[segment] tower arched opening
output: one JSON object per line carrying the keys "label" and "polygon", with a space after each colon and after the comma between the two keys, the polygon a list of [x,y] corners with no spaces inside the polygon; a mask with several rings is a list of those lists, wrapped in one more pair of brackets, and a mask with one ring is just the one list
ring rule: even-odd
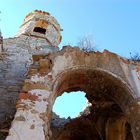
{"label": "tower arched opening", "polygon": [[35,27],[33,31],[38,33],[43,34],[45,35],[46,33],[46,29],[44,28],[39,27]]}

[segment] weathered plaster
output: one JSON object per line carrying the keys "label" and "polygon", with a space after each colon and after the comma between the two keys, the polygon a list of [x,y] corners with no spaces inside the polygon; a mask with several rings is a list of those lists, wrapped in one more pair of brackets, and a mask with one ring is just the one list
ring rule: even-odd
{"label": "weathered plaster", "polygon": [[21,93],[22,95],[23,96],[19,95],[20,99],[18,102],[17,107],[17,113],[15,114],[15,118],[12,124],[12,128],[10,130],[9,137],[8,135],[7,140],[13,140],[11,139],[19,140],[23,140],[27,139],[27,140],[31,139],[38,140],[45,140],[45,133],[44,126],[47,122],[46,123],[47,119],[45,119],[48,105],[48,101],[50,93],[48,92],[49,91],[36,89],[37,90],[32,90],[27,94],[31,94],[26,98],[24,97],[26,93]]}
{"label": "weathered plaster", "polygon": [[[90,96],[98,96],[98,90],[100,91],[102,96],[107,96],[113,99],[111,102],[107,99],[108,105],[105,106],[110,106],[113,102],[117,103],[125,115],[127,120],[130,124],[132,128],[132,132],[135,139],[138,140],[140,137],[139,133],[140,123],[138,120],[136,125],[133,114],[135,112],[138,119],[139,113],[136,111],[140,109],[139,102],[137,104],[136,102],[139,98],[137,91],[134,87],[138,87],[139,83],[137,75],[138,67],[139,69],[139,64],[135,65],[133,63],[129,64],[124,63],[123,59],[114,54],[105,51],[102,53],[95,52],[91,53],[86,53],[76,48],[69,47],[65,47],[64,49],[56,53],[52,53],[49,55],[42,55],[42,57],[39,55],[33,56],[34,60],[34,64],[30,67],[29,72],[35,64],[39,67],[33,67],[36,68],[36,73],[31,74],[29,73],[28,77],[30,77],[25,84],[23,89],[28,93],[32,92],[38,98],[35,98],[33,110],[39,114],[43,113],[46,114],[42,116],[42,121],[47,119],[48,123],[43,122],[44,124],[42,129],[45,129],[45,131],[43,135],[47,140],[51,140],[50,127],[50,123],[51,117],[50,115],[53,104],[57,96],[61,95],[65,91],[69,90],[76,87],[87,92],[87,97],[90,102],[94,102],[90,99]],[[116,126],[120,129],[120,124],[118,124],[116,119],[116,125],[110,124],[109,128]],[[24,109],[21,114],[19,108],[16,113],[21,115],[18,116],[24,116]],[[28,105],[26,101],[29,101],[30,96],[24,97],[27,107]],[[30,87],[30,91],[28,91],[27,84],[28,82],[32,83]],[[26,134],[26,140],[30,140],[30,134]],[[124,134],[120,134],[121,138],[118,140],[123,140]],[[114,136],[110,134],[108,137],[108,140]],[[15,120],[16,120],[16,115],[13,124],[18,125]],[[42,62],[46,65],[46,69],[42,66]],[[32,122],[34,118],[29,117],[30,122]],[[21,130],[16,130],[20,133],[24,131]],[[11,126],[10,132],[12,131],[13,125]],[[37,84],[35,88],[32,84]],[[135,82],[130,81],[134,78]],[[51,59],[51,63],[47,63],[50,61],[47,61]],[[32,114],[28,115],[32,117]],[[113,129],[114,133],[116,129]],[[117,133],[121,133],[121,129],[120,131]],[[132,75],[132,70],[134,71]],[[37,85],[41,84],[41,86]],[[87,90],[91,90],[90,92]],[[102,105],[102,103],[98,105]],[[41,89],[44,88],[44,90]]]}
{"label": "weathered plaster", "polygon": [[[30,20],[28,16],[25,18],[23,24],[20,28],[16,35],[16,37],[18,37],[22,35],[29,35],[30,37],[30,41],[32,40],[32,42],[36,43],[37,42],[33,40],[32,36],[36,36],[38,38],[44,38],[44,42],[46,40],[47,44],[53,46],[57,47],[61,41],[61,37],[60,33],[61,29],[60,26],[54,17],[53,17],[49,14],[47,14],[42,11],[40,11],[36,10],[36,11],[30,13]],[[44,27],[42,27],[43,25],[42,23],[41,27],[44,28],[45,28],[46,28],[46,32],[45,34],[38,33],[33,31],[33,30],[35,26],[39,27],[39,25],[36,25],[37,22],[41,20],[45,22],[46,22],[47,26],[47,27],[44,24]]]}
{"label": "weathered plaster", "polygon": [[[39,54],[54,52],[58,51],[58,47],[54,47],[56,46],[60,43],[60,39],[56,39],[55,43],[54,40],[50,40],[50,42],[48,42],[46,38],[42,38],[40,35],[36,33],[36,36],[32,36],[29,34],[22,34],[22,31],[21,34],[16,37],[9,38],[5,39],[3,39],[3,46],[4,50],[0,53],[0,84],[1,82],[0,89],[0,97],[1,95],[0,102],[0,130],[3,128],[7,127],[8,129],[9,125],[9,122],[13,117],[15,113],[16,108],[16,104],[18,97],[19,94],[22,89],[24,82],[26,75],[27,77],[27,72],[29,67],[32,63],[32,55]],[[36,15],[34,12],[34,17],[31,17],[32,20],[30,24],[25,25],[23,29],[22,26],[19,30],[19,34],[21,30],[22,27],[22,30],[27,30],[26,26],[29,26],[28,29],[32,27],[32,28],[35,26],[32,26],[36,17],[39,18],[38,12],[36,12]],[[49,20],[53,24],[58,24],[52,22],[57,22],[54,18],[49,16],[45,17],[42,15],[40,16],[44,18],[44,20]],[[35,84],[35,78],[32,78],[33,82],[31,81],[29,86],[34,84],[34,87],[39,86],[43,83],[40,82]],[[57,36],[60,37],[61,35],[57,31]],[[44,88],[42,85],[42,90],[47,88],[47,86]],[[51,38],[48,34],[47,37]],[[60,29],[59,25],[55,25],[59,27]],[[55,29],[49,28],[53,30],[52,31]],[[31,32],[32,34],[32,30],[30,30]]]}

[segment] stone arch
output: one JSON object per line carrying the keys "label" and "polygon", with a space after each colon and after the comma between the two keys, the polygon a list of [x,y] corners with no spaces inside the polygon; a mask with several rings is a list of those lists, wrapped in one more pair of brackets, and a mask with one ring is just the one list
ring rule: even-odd
{"label": "stone arch", "polygon": [[[25,80],[25,83],[19,96],[19,100],[17,106],[17,110],[13,124],[10,130],[10,134],[7,139],[8,140],[15,139],[19,140],[18,136],[21,135],[23,140],[25,139],[24,135],[29,140],[35,138],[43,140],[51,140],[52,133],[50,128],[51,114],[53,104],[56,98],[62,94],[65,91],[69,92],[74,91],[81,90],[85,92],[87,98],[92,105],[90,109],[91,112],[90,115],[82,118],[83,122],[75,120],[73,124],[75,124],[75,122],[79,122],[85,126],[84,121],[89,121],[89,128],[93,130],[90,126],[90,122],[96,127],[98,131],[97,136],[100,134],[102,140],[106,138],[106,127],[111,128],[112,124],[111,125],[112,120],[115,120],[114,125],[119,129],[121,124],[127,123],[130,127],[134,138],[132,140],[140,140],[140,101],[134,88],[129,79],[125,74],[127,74],[124,70],[120,65],[120,59],[116,58],[116,55],[109,54],[109,52],[97,53],[88,53],[82,52],[78,49],[73,49],[69,47],[66,49],[64,49],[60,52],[51,54],[43,55],[34,55],[33,58],[34,62],[31,66],[28,72],[28,79]],[[125,118],[124,122],[118,119],[123,117]],[[125,127],[123,125],[122,129],[123,129],[125,133]],[[73,137],[76,138],[75,132]],[[72,128],[71,123],[70,124],[70,128]],[[17,132],[15,134],[15,127]],[[63,130],[61,135],[63,137]],[[110,136],[106,139],[109,140]],[[80,132],[83,132],[82,128]],[[66,140],[70,140],[70,136],[69,138]],[[124,140],[123,138],[118,140]],[[113,65],[117,63],[117,65]]]}
{"label": "stone arch", "polygon": [[136,135],[138,131],[134,131],[136,130],[135,121],[132,115],[133,115],[131,109],[132,106],[136,106],[135,103],[133,90],[127,84],[127,83],[120,78],[113,74],[105,70],[97,68],[86,67],[76,66],[78,67],[73,67],[65,70],[58,74],[55,79],[52,88],[54,100],[53,101],[65,91],[69,92],[81,90],[88,94],[86,94],[86,96],[89,101],[93,104],[100,104],[98,105],[104,104],[108,106],[112,101],[119,106],[121,111],[119,112],[122,112],[126,119],[127,120],[124,120],[129,122],[132,128],[132,132],[135,138],[136,137],[140,137]]}
{"label": "stone arch", "polygon": [[[55,95],[55,97],[60,95],[65,91],[78,90],[82,90],[86,92],[88,92],[86,88],[88,86],[93,87],[92,85],[87,85],[86,81],[91,82],[87,84],[93,84],[90,80],[94,80],[95,77],[97,81],[93,83],[96,85],[95,87],[100,85],[95,84],[97,82],[104,84],[98,89],[97,90],[99,94],[99,91],[103,91],[105,87],[106,89],[107,87],[107,91],[104,91],[104,94],[108,94],[106,93],[108,92],[109,96],[119,104],[122,110],[127,111],[125,110],[127,105],[130,106],[132,102],[133,104],[134,98],[134,94],[132,89],[128,86],[126,82],[119,77],[118,77],[114,74],[108,71],[98,68],[84,67],[78,66],[80,67],[73,67],[65,70],[58,74],[55,79],[52,85],[52,90]],[[121,90],[114,87],[113,88],[113,84],[118,86],[120,89],[121,87],[123,92],[117,92],[114,94],[109,94],[110,92],[112,90]],[[109,83],[110,81],[114,83]],[[109,81],[107,84],[107,80]],[[127,94],[127,95],[125,94],[126,92]],[[121,94],[121,98],[120,96]],[[95,88],[94,89],[95,91]]]}

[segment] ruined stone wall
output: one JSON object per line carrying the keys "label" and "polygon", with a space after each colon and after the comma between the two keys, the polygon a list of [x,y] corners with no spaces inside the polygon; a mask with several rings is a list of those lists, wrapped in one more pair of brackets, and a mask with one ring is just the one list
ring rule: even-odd
{"label": "ruined stone wall", "polygon": [[35,54],[44,53],[48,53],[53,51],[57,51],[59,49],[52,47],[48,46],[47,42],[45,40],[38,38],[34,38],[30,39],[30,37],[26,36],[23,35],[23,36],[13,38],[5,39],[4,40],[4,50],[0,55],[0,103],[0,129],[9,125],[9,121],[12,119],[15,112],[16,103],[18,98],[18,95],[23,85],[29,65],[32,64],[32,55]]}
{"label": "ruined stone wall", "polygon": [[[87,53],[82,51],[78,48],[66,47],[60,51],[56,53],[47,54],[39,55],[33,55],[33,63],[30,67],[23,87],[19,95],[19,99],[17,103],[17,111],[10,130],[9,135],[6,140],[25,140],[23,139],[30,140],[35,138],[38,140],[50,140],[52,137],[52,132],[50,126],[52,116],[51,116],[53,104],[56,98],[61,95],[65,91],[73,91],[82,90],[86,93],[86,97],[92,105],[92,109],[91,113],[89,117],[84,118],[87,124],[83,121],[78,119],[70,124],[66,128],[66,133],[62,133],[60,140],[66,138],[70,140],[71,136],[73,138],[79,137],[78,132],[71,135],[68,130],[72,130],[76,128],[75,130],[80,130],[80,134],[85,134],[87,130],[81,129],[86,127],[90,129],[90,134],[96,136],[97,140],[103,139],[112,140],[112,139],[119,140],[126,140],[129,135],[127,135],[126,126],[128,122],[131,128],[128,134],[132,134],[132,140],[140,140],[140,109],[139,98],[140,94],[138,89],[140,84],[139,75],[139,71],[140,63],[136,63],[125,59],[117,55],[106,50],[102,53],[98,52]],[[94,125],[90,125],[91,121]],[[77,128],[81,123],[81,127]],[[84,135],[88,140],[88,136]],[[96,133],[91,133],[95,130]],[[112,131],[110,134],[110,129]],[[137,87],[136,89],[133,87]],[[94,122],[91,120],[95,120]]]}
{"label": "ruined stone wall", "polygon": [[[61,41],[62,38],[60,33],[61,29],[59,24],[55,18],[48,13],[43,11],[35,10],[27,15],[25,18],[23,23],[20,28],[15,37],[9,38],[2,40],[0,40],[0,97],[1,95],[0,102],[0,140],[1,138],[1,134],[2,128],[9,127],[10,122],[14,115],[19,92],[20,92],[24,82],[28,69],[30,64],[32,64],[32,55],[37,54],[45,54],[58,51],[58,46]],[[34,30],[35,28],[36,26],[38,30]],[[40,30],[44,30],[43,34]]]}
{"label": "ruined stone wall", "polygon": [[[36,36],[22,35],[18,37],[16,37],[5,39],[4,39],[3,43],[4,41],[4,46],[9,46],[15,44],[18,46],[22,47],[21,48],[23,47],[24,49],[24,47],[28,49],[33,51],[33,49],[35,53],[37,53],[36,49],[37,50],[41,51],[42,48],[42,53],[46,53],[44,52],[46,49],[46,52],[49,51],[49,48],[52,47],[53,47],[52,49],[55,47],[51,45],[50,44],[45,38],[41,38]],[[56,47],[54,50],[56,49],[57,50],[59,49]],[[47,49],[48,47],[48,50]]]}

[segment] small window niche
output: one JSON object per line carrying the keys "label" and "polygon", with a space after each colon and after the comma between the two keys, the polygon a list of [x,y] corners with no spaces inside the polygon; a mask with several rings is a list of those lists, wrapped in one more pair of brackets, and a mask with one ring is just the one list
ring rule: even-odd
{"label": "small window niche", "polygon": [[45,35],[46,33],[46,29],[39,27],[35,27],[33,31],[38,33],[43,34]]}

